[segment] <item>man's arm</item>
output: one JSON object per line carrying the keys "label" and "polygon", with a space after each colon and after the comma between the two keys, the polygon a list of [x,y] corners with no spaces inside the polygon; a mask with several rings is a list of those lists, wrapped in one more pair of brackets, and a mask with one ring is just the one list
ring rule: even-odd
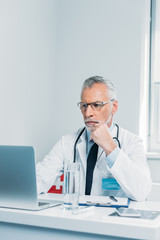
{"label": "man's arm", "polygon": [[122,148],[120,151],[113,165],[110,169],[110,171],[128,197],[134,200],[140,201],[144,201],[150,193],[152,185],[152,182],[148,165],[147,166],[145,155],[143,148],[143,145],[141,140],[137,140],[131,148],[130,147],[130,152],[125,152]]}
{"label": "man's arm", "polygon": [[62,139],[60,139],[57,143],[52,149],[49,153],[49,154],[45,156],[45,157],[42,162],[37,163],[36,167],[37,185],[37,193],[39,194],[43,192],[46,193],[50,188],[56,181],[58,177],[60,177],[63,171],[63,159],[64,157],[62,145]]}
{"label": "man's arm", "polygon": [[100,125],[94,126],[91,133],[91,137],[99,146],[103,148],[106,154],[105,160],[109,168],[111,173],[128,197],[134,200],[141,201],[146,199],[149,194],[151,190],[152,182],[150,174],[149,168],[146,161],[144,149],[142,141],[139,137],[124,130],[121,133],[122,148],[117,150],[117,146],[114,141],[112,137],[106,124],[102,124]]}

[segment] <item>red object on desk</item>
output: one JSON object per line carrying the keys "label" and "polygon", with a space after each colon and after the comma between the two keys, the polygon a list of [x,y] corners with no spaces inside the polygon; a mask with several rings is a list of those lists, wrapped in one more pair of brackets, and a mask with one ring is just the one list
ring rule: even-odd
{"label": "red object on desk", "polygon": [[61,175],[61,177],[57,180],[56,185],[54,185],[49,189],[48,193],[51,193],[62,194],[63,187],[64,175],[65,174]]}

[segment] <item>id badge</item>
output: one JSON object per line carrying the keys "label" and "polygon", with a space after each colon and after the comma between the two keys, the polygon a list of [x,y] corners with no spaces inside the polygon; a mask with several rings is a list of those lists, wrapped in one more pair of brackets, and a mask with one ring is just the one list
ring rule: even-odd
{"label": "id badge", "polygon": [[117,179],[111,178],[103,178],[102,181],[102,189],[113,190],[119,190],[120,188],[120,186],[116,180]]}

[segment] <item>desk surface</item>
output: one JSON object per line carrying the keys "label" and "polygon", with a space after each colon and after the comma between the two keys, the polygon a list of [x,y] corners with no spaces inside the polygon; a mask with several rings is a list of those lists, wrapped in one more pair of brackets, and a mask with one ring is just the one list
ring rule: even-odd
{"label": "desk surface", "polygon": [[[83,213],[76,215],[69,213],[64,212],[63,206],[59,206],[48,209],[39,211],[29,211],[10,209],[0,208],[0,221],[4,223],[10,223],[18,225],[35,226],[33,227],[52,229],[65,230],[68,232],[79,232],[87,234],[101,235],[106,236],[119,237],[131,239],[160,239],[160,216],[153,220],[142,219],[134,218],[126,218],[122,217],[108,216],[111,212],[115,212],[113,208],[95,207],[93,211]],[[145,202],[141,203],[132,202],[130,206],[137,209],[146,210],[160,210],[160,203]],[[53,194],[42,195],[41,198],[51,200],[58,197]],[[112,239],[118,239],[117,237]]]}

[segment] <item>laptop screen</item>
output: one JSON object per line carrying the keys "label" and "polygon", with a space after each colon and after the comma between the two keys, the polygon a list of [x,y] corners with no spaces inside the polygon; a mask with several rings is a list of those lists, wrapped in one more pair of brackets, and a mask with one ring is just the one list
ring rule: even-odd
{"label": "laptop screen", "polygon": [[0,146],[0,207],[26,208],[27,209],[37,207],[37,195],[36,180],[35,159],[34,152],[34,148],[30,146]]}

